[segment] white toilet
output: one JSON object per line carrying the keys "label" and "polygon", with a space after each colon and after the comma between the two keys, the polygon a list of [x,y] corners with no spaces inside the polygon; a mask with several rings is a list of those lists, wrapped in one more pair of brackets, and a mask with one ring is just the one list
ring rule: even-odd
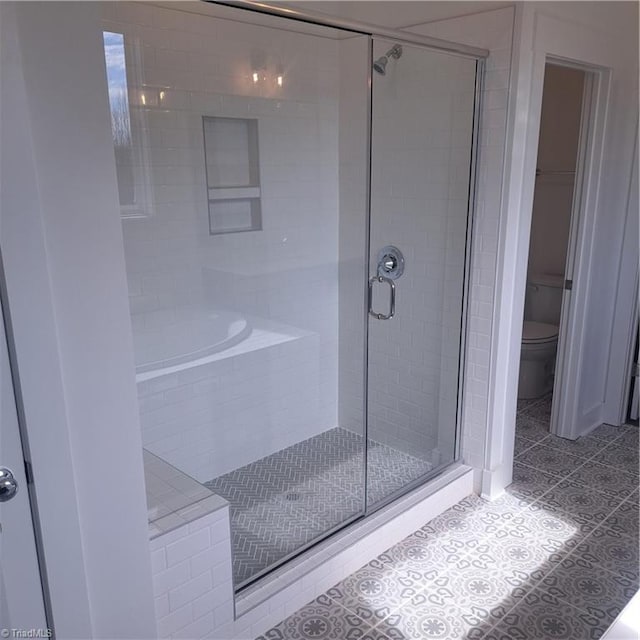
{"label": "white toilet", "polygon": [[525,319],[523,325],[518,393],[518,399],[531,399],[538,398],[553,390],[555,366],[563,287],[563,275],[531,274],[527,286],[525,305]]}

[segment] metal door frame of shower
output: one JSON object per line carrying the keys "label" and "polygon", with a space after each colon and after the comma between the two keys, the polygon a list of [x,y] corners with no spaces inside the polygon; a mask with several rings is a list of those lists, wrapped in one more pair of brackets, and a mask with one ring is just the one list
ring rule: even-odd
{"label": "metal door frame of shower", "polygon": [[399,30],[353,20],[335,17],[325,13],[297,9],[268,4],[254,0],[204,0],[209,3],[255,12],[326,27],[331,27],[373,37],[379,37],[397,41],[403,44],[411,44],[456,55],[478,59],[486,59],[489,54],[488,50],[481,48]]}
{"label": "metal door frame of shower", "polygon": [[[482,108],[482,93],[486,63],[484,58],[475,58],[476,62],[471,150],[469,173],[468,201],[463,283],[458,368],[455,434],[453,460],[431,470],[377,502],[372,509],[368,508],[367,478],[368,470],[367,458],[368,438],[368,392],[369,314],[367,302],[368,294],[366,285],[371,271],[370,237],[371,233],[371,200],[373,137],[373,46],[376,35],[371,33],[368,66],[368,131],[367,150],[369,163],[367,181],[367,204],[365,257],[366,263],[364,318],[365,327],[364,334],[364,438],[365,444],[364,471],[364,513],[361,517],[366,517],[387,506],[394,501],[438,476],[445,470],[459,461],[461,450],[460,431],[462,422],[463,402],[463,385],[466,369],[466,353],[470,288],[470,276],[472,256],[472,242],[473,224],[475,217],[479,159],[479,131]],[[438,52],[448,53],[439,48]],[[424,48],[433,49],[424,44]],[[388,40],[386,35],[380,37]],[[351,522],[347,521],[345,527]]]}
{"label": "metal door frame of shower", "polygon": [[[472,249],[472,231],[476,205],[479,149],[479,133],[481,110],[481,100],[486,60],[490,52],[485,49],[360,22],[333,17],[322,13],[281,7],[252,0],[204,0],[206,3],[344,31],[368,37],[368,75],[367,110],[368,126],[366,146],[367,150],[366,208],[364,258],[365,272],[363,291],[364,326],[363,337],[363,428],[364,450],[363,461],[364,497],[362,510],[282,558],[274,565],[262,570],[240,585],[234,585],[234,592],[237,594],[339,531],[359,522],[415,489],[422,486],[459,461],[461,445],[460,438],[463,404],[463,384],[466,368],[466,352],[468,320],[468,300],[470,293],[470,276]],[[476,62],[473,121],[469,175],[467,221],[462,305],[454,452],[453,460],[430,471],[399,489],[375,504],[370,510],[367,506],[367,489],[368,469],[367,458],[368,440],[368,375],[369,325],[367,281],[371,267],[370,246],[371,211],[371,177],[373,145],[372,115],[373,107],[373,47],[375,37],[436,52],[472,59]]]}

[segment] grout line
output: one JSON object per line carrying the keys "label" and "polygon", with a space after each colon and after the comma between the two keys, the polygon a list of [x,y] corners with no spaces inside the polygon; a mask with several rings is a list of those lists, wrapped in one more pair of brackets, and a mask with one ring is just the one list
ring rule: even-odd
{"label": "grout line", "polygon": [[[579,458],[582,462],[566,476],[561,476],[559,482],[567,480],[570,475],[574,473],[588,462],[588,459]],[[537,471],[541,471],[538,467],[528,464],[517,458],[515,458],[514,461]],[[559,477],[556,473],[546,470],[542,472],[550,476]],[[571,457],[576,457],[575,455]]]}
{"label": "grout line", "polygon": [[[419,588],[414,596],[406,601],[390,609],[389,613],[383,618],[370,627],[372,628],[376,628],[395,613],[409,604],[410,604],[412,598],[425,592],[432,586],[433,582],[436,578],[426,583],[420,588]],[[380,561],[384,566],[400,577],[402,576],[402,572],[396,569],[394,563],[389,563],[382,561]],[[467,558],[475,553],[475,549],[468,549],[460,554],[460,561]],[[453,565],[444,569],[442,573],[437,576],[438,578],[448,575],[456,569]],[[398,545],[415,533],[414,532],[402,540],[381,553],[385,553],[389,550]],[[334,601],[351,614],[356,613],[339,602]],[[346,579],[361,569],[366,567],[371,563],[366,563],[361,567],[360,567],[350,574]],[[479,536],[480,540],[490,537],[491,534],[483,534]],[[437,538],[441,538],[440,533],[434,537]],[[323,593],[326,595],[328,589]],[[344,580],[342,580],[335,584],[338,584]],[[448,510],[444,512],[442,513],[447,513]],[[417,532],[420,528],[416,530]]]}
{"label": "grout line", "polygon": [[[276,478],[274,488],[269,488],[265,496],[256,501],[252,500],[250,505],[242,506],[240,510],[255,506],[256,502],[262,504],[273,501],[274,505],[285,509],[291,509],[290,513],[301,521],[300,526],[306,523],[309,530],[316,532],[309,541],[323,535],[327,528],[326,523],[319,518],[317,514],[310,513],[304,506],[292,501],[290,503],[283,499],[283,495],[301,485],[305,485],[309,480],[317,480],[320,474],[316,473],[312,475],[307,474],[300,478],[294,478],[295,485],[281,478]],[[304,442],[308,447],[315,448],[314,454],[323,458],[341,454],[341,444],[346,438],[338,438],[337,443],[332,436],[325,442],[318,442],[318,436],[313,436]],[[330,475],[321,482],[341,492],[344,499],[348,499],[352,497],[362,500],[362,496],[353,493],[331,480],[330,473],[332,467],[321,467],[321,475]],[[376,448],[381,447],[389,451],[387,458],[396,461],[395,453],[400,454],[406,464],[408,458],[420,463],[425,462],[403,451],[396,450],[389,446],[369,438],[368,443]],[[358,455],[363,453],[365,449],[358,447],[365,441],[361,436],[357,436],[356,449],[345,459],[340,458],[340,464],[350,465]],[[250,474],[258,479],[264,466],[264,459],[247,464]],[[301,443],[272,453],[268,458],[281,454]],[[233,474],[239,471],[242,467],[228,473]],[[337,427],[330,431],[341,429]],[[208,482],[217,480],[220,476]],[[350,436],[345,440],[351,440]],[[276,486],[280,483],[284,486]],[[238,583],[244,581],[238,579]],[[355,514],[349,514],[350,517]]]}
{"label": "grout line", "polygon": [[[531,587],[518,599],[512,607],[508,609],[505,613],[484,635],[488,635],[501,624],[512,611],[523,602],[525,598],[533,592],[537,590],[542,593],[542,590],[538,589],[543,580],[553,573],[554,571],[558,570],[562,562],[567,559],[575,553],[578,545],[571,551],[558,563],[539,580],[535,581]],[[583,610],[572,603],[557,596],[553,596],[560,602],[567,604],[574,610],[591,615],[589,612]],[[597,563],[598,568],[616,577],[620,575],[609,570]],[[587,540],[604,521],[604,520],[582,539]]]}
{"label": "grout line", "polygon": [[351,615],[354,615],[365,623],[366,627],[365,631],[373,630],[375,625],[373,625],[357,613],[346,607],[336,600],[334,600],[331,596],[327,595],[327,591],[336,585],[332,585],[321,594],[315,597],[311,602],[314,602],[320,595],[324,595],[326,597],[335,605],[336,605]]}
{"label": "grout line", "polygon": [[[603,447],[588,456],[575,456],[582,460],[581,464],[565,476],[559,477],[558,481],[529,503],[524,503],[524,498],[517,496],[513,496],[518,502],[514,505],[516,514],[525,512],[534,504],[544,509],[543,497],[553,489],[557,487],[588,462],[617,440],[617,437],[612,443],[603,443]],[[598,529],[603,528],[606,521],[619,507],[622,503],[630,499],[633,492],[626,497],[614,496],[598,491],[592,487],[580,483],[576,483],[588,490],[594,490],[609,498],[613,497],[619,499],[618,503],[604,519],[595,525],[592,531],[584,536],[577,543],[575,548],[571,550],[563,557],[563,561],[576,553],[578,545],[590,538]],[[534,590],[542,591],[538,588],[544,579],[559,568],[560,562],[545,573],[543,577],[536,581],[532,585],[514,605],[486,632],[488,634],[500,624],[510,612],[522,602]],[[391,610],[389,614],[374,626],[376,627],[394,613],[408,605],[410,600]],[[565,511],[560,507],[558,517],[562,519],[562,515],[574,519],[581,519],[580,517]],[[569,605],[573,609],[579,612],[588,613],[566,601],[556,597],[558,601]],[[461,555],[460,560],[464,559],[474,554],[475,550],[469,550]],[[452,566],[444,570],[443,576],[450,575],[456,567]],[[433,582],[429,582],[423,588],[419,590],[418,594],[423,593],[429,589]],[[541,444],[550,436],[546,436],[541,441],[535,442],[521,453],[531,448],[537,444]],[[481,542],[490,537],[492,534],[484,534],[479,537]],[[500,530],[507,531],[511,529],[509,524],[502,525]],[[600,569],[604,569],[607,573],[617,576],[618,574],[598,565]],[[387,564],[394,572],[400,574],[395,569],[393,564]],[[520,464],[534,468],[516,459]],[[351,612],[347,607],[343,608]]]}
{"label": "grout line", "polygon": [[[531,587],[499,620],[492,626],[489,629],[486,633],[487,634],[501,622],[505,618],[507,614],[517,606],[524,597],[526,597],[534,587]],[[460,560],[465,559],[475,554],[475,549],[471,549],[461,554]],[[493,539],[493,534],[488,533],[484,533],[479,536],[480,545],[484,540]],[[517,515],[518,514],[523,512],[527,509],[523,505],[518,504],[514,506]],[[457,570],[455,566],[451,566],[445,570],[442,575],[447,576]],[[427,584],[419,593],[425,593],[432,583]],[[509,525],[505,524],[499,528],[504,531],[509,529]],[[395,612],[404,607],[406,604],[393,610]],[[391,613],[383,619],[386,620],[391,614]],[[381,624],[381,620],[378,624]]]}
{"label": "grout line", "polygon": [[[605,527],[605,523],[608,518],[617,510],[621,503],[619,503],[604,519],[597,524],[594,528],[584,539],[586,541],[593,537],[594,533],[600,529],[608,529],[612,531],[609,527]],[[597,563],[600,569],[615,576],[621,575],[619,572],[615,572]],[[578,545],[567,555],[567,558],[574,555],[576,553]]]}
{"label": "grout line", "polygon": [[[565,480],[602,451],[613,443],[604,443],[603,447],[584,460],[582,464],[549,488],[539,496],[529,503],[529,507],[536,504],[543,508],[544,504],[541,499],[553,489],[559,486]],[[582,542],[578,542],[575,548],[568,552],[561,562],[577,553],[578,545],[592,537],[597,530],[604,527],[606,520],[617,511],[621,504],[629,500],[635,491],[623,498],[622,498],[613,510],[604,518],[600,522],[596,524],[591,532],[584,536]],[[499,626],[509,613],[515,609],[532,591],[536,590],[543,580],[552,573],[558,569],[561,563],[558,563],[539,580],[535,582],[531,588],[493,625],[486,633],[487,636],[497,627]],[[559,601],[570,606],[577,611],[584,613],[588,613],[568,602],[554,596]],[[598,568],[614,576],[621,575],[606,568],[598,563]],[[560,514],[576,518],[580,518],[559,508]],[[613,497],[597,490],[580,483],[576,483],[586,488],[595,490],[600,493],[610,498]],[[538,469],[520,461],[516,458],[513,460],[531,468]],[[508,524],[504,526],[503,530],[509,530]],[[515,496],[520,502],[522,498]],[[617,441],[616,437],[613,442]],[[542,443],[539,440],[538,444]],[[546,436],[543,440],[547,439]],[[620,437],[624,434],[620,434]]]}
{"label": "grout line", "polygon": [[[634,494],[639,494],[640,484],[638,488],[637,488],[626,497],[624,499],[621,503],[621,505],[626,502],[631,502],[634,495]],[[638,505],[638,496],[636,495],[635,497],[634,504]]]}
{"label": "grout line", "polygon": [[[559,568],[560,562],[545,573],[541,579],[534,582],[530,588],[507,610],[503,616],[496,621],[486,632],[488,634],[503,622],[508,614],[514,609],[521,604],[524,599],[531,593],[536,590],[542,592],[539,586],[544,579]],[[380,625],[392,615],[401,609],[410,604],[410,599],[403,603],[399,604],[390,611],[384,618],[373,625],[369,622],[365,620],[355,612],[327,595],[325,590],[324,595],[329,598],[332,603],[336,604],[350,614],[354,615],[363,620],[364,624],[370,629],[376,628]],[[515,513],[518,514],[526,511],[530,506],[538,501],[537,499],[530,503],[522,504],[521,499],[516,498],[519,502],[513,505]],[[465,559],[475,554],[475,549],[469,549],[461,553],[460,560]],[[432,587],[433,581],[430,581],[417,591],[416,595],[424,593]],[[555,596],[558,601],[568,605],[576,611],[585,613],[582,609],[576,607],[571,603]],[[451,575],[456,569],[453,564],[443,571],[442,576]],[[392,570],[393,573],[400,575],[400,572],[396,570],[393,563],[388,563],[383,562],[384,566]],[[584,540],[592,536],[596,529],[604,525],[604,520],[595,526],[592,532],[584,536]],[[494,535],[487,533],[479,535],[480,542],[492,537]],[[511,528],[508,523],[500,526],[500,530],[507,531]],[[570,557],[576,552],[577,546],[565,556],[563,560]],[[600,569],[605,569],[606,573],[616,576],[619,575],[599,565]],[[608,517],[618,509],[618,504],[611,512]],[[564,511],[560,510],[562,515],[566,515]],[[566,514],[574,518],[573,514]],[[627,500],[623,499],[619,504]],[[379,631],[387,637],[383,631]],[[367,566],[368,563],[362,566]]]}
{"label": "grout line", "polygon": [[526,442],[529,442],[530,444],[519,452],[515,457],[514,455],[514,461],[516,461],[518,456],[522,455],[522,454],[531,449],[535,445],[540,443],[540,441],[533,441],[525,437],[521,436],[516,436],[518,437]]}
{"label": "grout line", "polygon": [[[583,462],[571,471],[568,475],[563,477],[563,479],[570,481],[609,497],[619,498],[621,496],[613,496],[607,492],[578,481],[572,478],[575,473],[589,462],[592,461],[603,466],[608,467],[617,471],[622,471],[630,476],[638,479],[636,475],[608,464],[602,463],[593,459],[614,443],[619,438],[625,434],[620,434],[613,442],[605,443],[603,441],[603,446],[588,456],[576,455],[569,453],[566,455],[572,455],[583,460]],[[526,463],[518,458],[525,452],[529,450],[533,447],[531,447],[521,452],[514,458],[514,462],[527,466],[534,469],[539,470],[538,468]],[[546,446],[547,448],[566,453],[563,450],[544,445],[544,442],[548,436],[535,443]],[[557,475],[548,471],[542,471],[550,475]],[[548,491],[558,485],[555,485],[546,491]]]}
{"label": "grout line", "polygon": [[[489,634],[504,621],[508,614],[521,604],[526,597],[534,591],[542,592],[539,586],[548,576],[559,569],[561,562],[577,554],[578,546],[590,538],[600,529],[606,529],[605,522],[625,503],[630,502],[637,494],[637,488],[626,496],[613,496],[588,485],[569,479],[572,475],[607,448],[615,444],[625,434],[622,433],[608,442],[602,441],[602,446],[590,455],[586,456],[579,455],[575,457],[581,460],[580,464],[566,475],[557,477],[555,473],[544,472],[558,480],[539,496],[531,497],[508,494],[515,503],[506,507],[511,508],[516,516],[525,513],[534,505],[544,510],[547,505],[543,502],[543,497],[566,480],[574,482],[586,490],[590,490],[617,501],[616,505],[605,518],[596,523],[560,508],[549,514],[560,519],[569,518],[594,525],[593,529],[585,535],[580,536],[574,548],[566,553],[560,562],[556,564],[538,580],[532,581],[532,584],[516,602],[484,633]],[[392,608],[385,617],[373,624],[363,618],[354,611],[327,595],[328,588],[321,595],[325,595],[333,604],[337,604],[340,608],[362,620],[366,627],[365,631],[376,629],[387,638],[386,633],[377,628],[392,615],[410,604],[411,598]],[[461,553],[457,562],[446,565],[439,577],[452,575],[457,570],[455,564],[476,554],[476,549],[466,549]],[[434,579],[420,585],[415,595],[423,594],[433,587]],[[385,569],[389,569],[394,574],[398,576],[402,575],[393,562],[381,561]],[[538,441],[532,441],[524,436],[519,437],[532,443],[530,447],[522,451],[519,455],[550,438],[549,434]],[[480,544],[494,538],[494,534],[484,532],[477,536]],[[577,612],[588,613],[569,602],[554,596],[560,602],[569,606]],[[509,522],[499,525],[498,530],[508,532],[513,528]],[[598,568],[614,576],[621,575],[597,563]],[[490,508],[491,503],[480,499],[479,509]],[[516,458],[515,461],[522,465],[539,471],[539,469]],[[433,538],[440,539],[445,536],[447,532],[439,532]],[[370,563],[366,563],[351,573],[346,579]],[[479,506],[475,506],[465,515],[470,516]],[[546,399],[542,399],[528,408],[535,406]],[[625,539],[630,536],[620,533]],[[611,465],[602,465],[616,469]],[[551,446],[543,445],[552,450]],[[560,448],[554,450],[562,452]],[[391,545],[390,549],[398,545]],[[533,419],[538,419],[531,416],[527,416]]]}
{"label": "grout line", "polygon": [[[410,604],[411,599],[408,599],[407,601],[392,608],[386,616],[375,624],[373,628],[376,628],[395,613],[402,609]],[[445,568],[441,574],[437,576],[438,578],[450,575],[457,571],[454,563],[451,564]],[[463,560],[475,555],[476,549],[468,549],[461,553],[458,561]],[[428,591],[433,586],[434,579],[425,584],[417,592],[412,598]],[[478,536],[478,540],[480,544],[484,541],[493,537],[492,533],[483,533]],[[403,575],[397,571],[392,563],[383,563],[399,576]],[[520,505],[514,505],[517,513],[523,512],[526,508]],[[345,606],[341,605],[346,610],[353,613],[350,609]],[[501,530],[508,528],[508,525],[504,525]],[[436,535],[435,538],[441,537],[441,535]],[[368,566],[366,564],[362,566]]]}
{"label": "grout line", "polygon": [[[593,613],[585,610],[577,606],[573,603],[558,596],[553,594],[548,594],[560,603],[579,613],[585,614],[590,617],[594,617]],[[520,602],[534,591],[542,595],[547,592],[537,587],[542,582],[543,578],[522,597],[518,604],[511,608],[500,620],[497,624],[493,626],[487,634],[498,626],[506,617],[512,611],[517,607]],[[613,616],[605,628],[605,630],[614,622],[615,618]],[[598,623],[603,624],[600,619]],[[551,572],[545,576],[546,578]],[[587,626],[592,627],[592,624]]]}

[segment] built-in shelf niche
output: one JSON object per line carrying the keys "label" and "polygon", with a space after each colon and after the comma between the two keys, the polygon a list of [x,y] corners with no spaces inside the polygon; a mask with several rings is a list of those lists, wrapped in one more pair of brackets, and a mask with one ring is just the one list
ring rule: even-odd
{"label": "built-in shelf niche", "polygon": [[256,119],[203,116],[203,129],[205,153],[209,224],[209,231],[211,235],[236,232],[258,230],[262,229],[261,210],[261,195],[259,169],[258,128]]}

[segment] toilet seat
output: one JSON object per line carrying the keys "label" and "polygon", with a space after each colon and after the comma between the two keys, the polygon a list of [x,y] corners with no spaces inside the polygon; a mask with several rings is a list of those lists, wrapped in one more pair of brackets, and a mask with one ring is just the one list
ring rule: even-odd
{"label": "toilet seat", "polygon": [[522,344],[539,344],[552,342],[557,340],[559,330],[557,326],[550,324],[531,321],[524,321],[523,326]]}

